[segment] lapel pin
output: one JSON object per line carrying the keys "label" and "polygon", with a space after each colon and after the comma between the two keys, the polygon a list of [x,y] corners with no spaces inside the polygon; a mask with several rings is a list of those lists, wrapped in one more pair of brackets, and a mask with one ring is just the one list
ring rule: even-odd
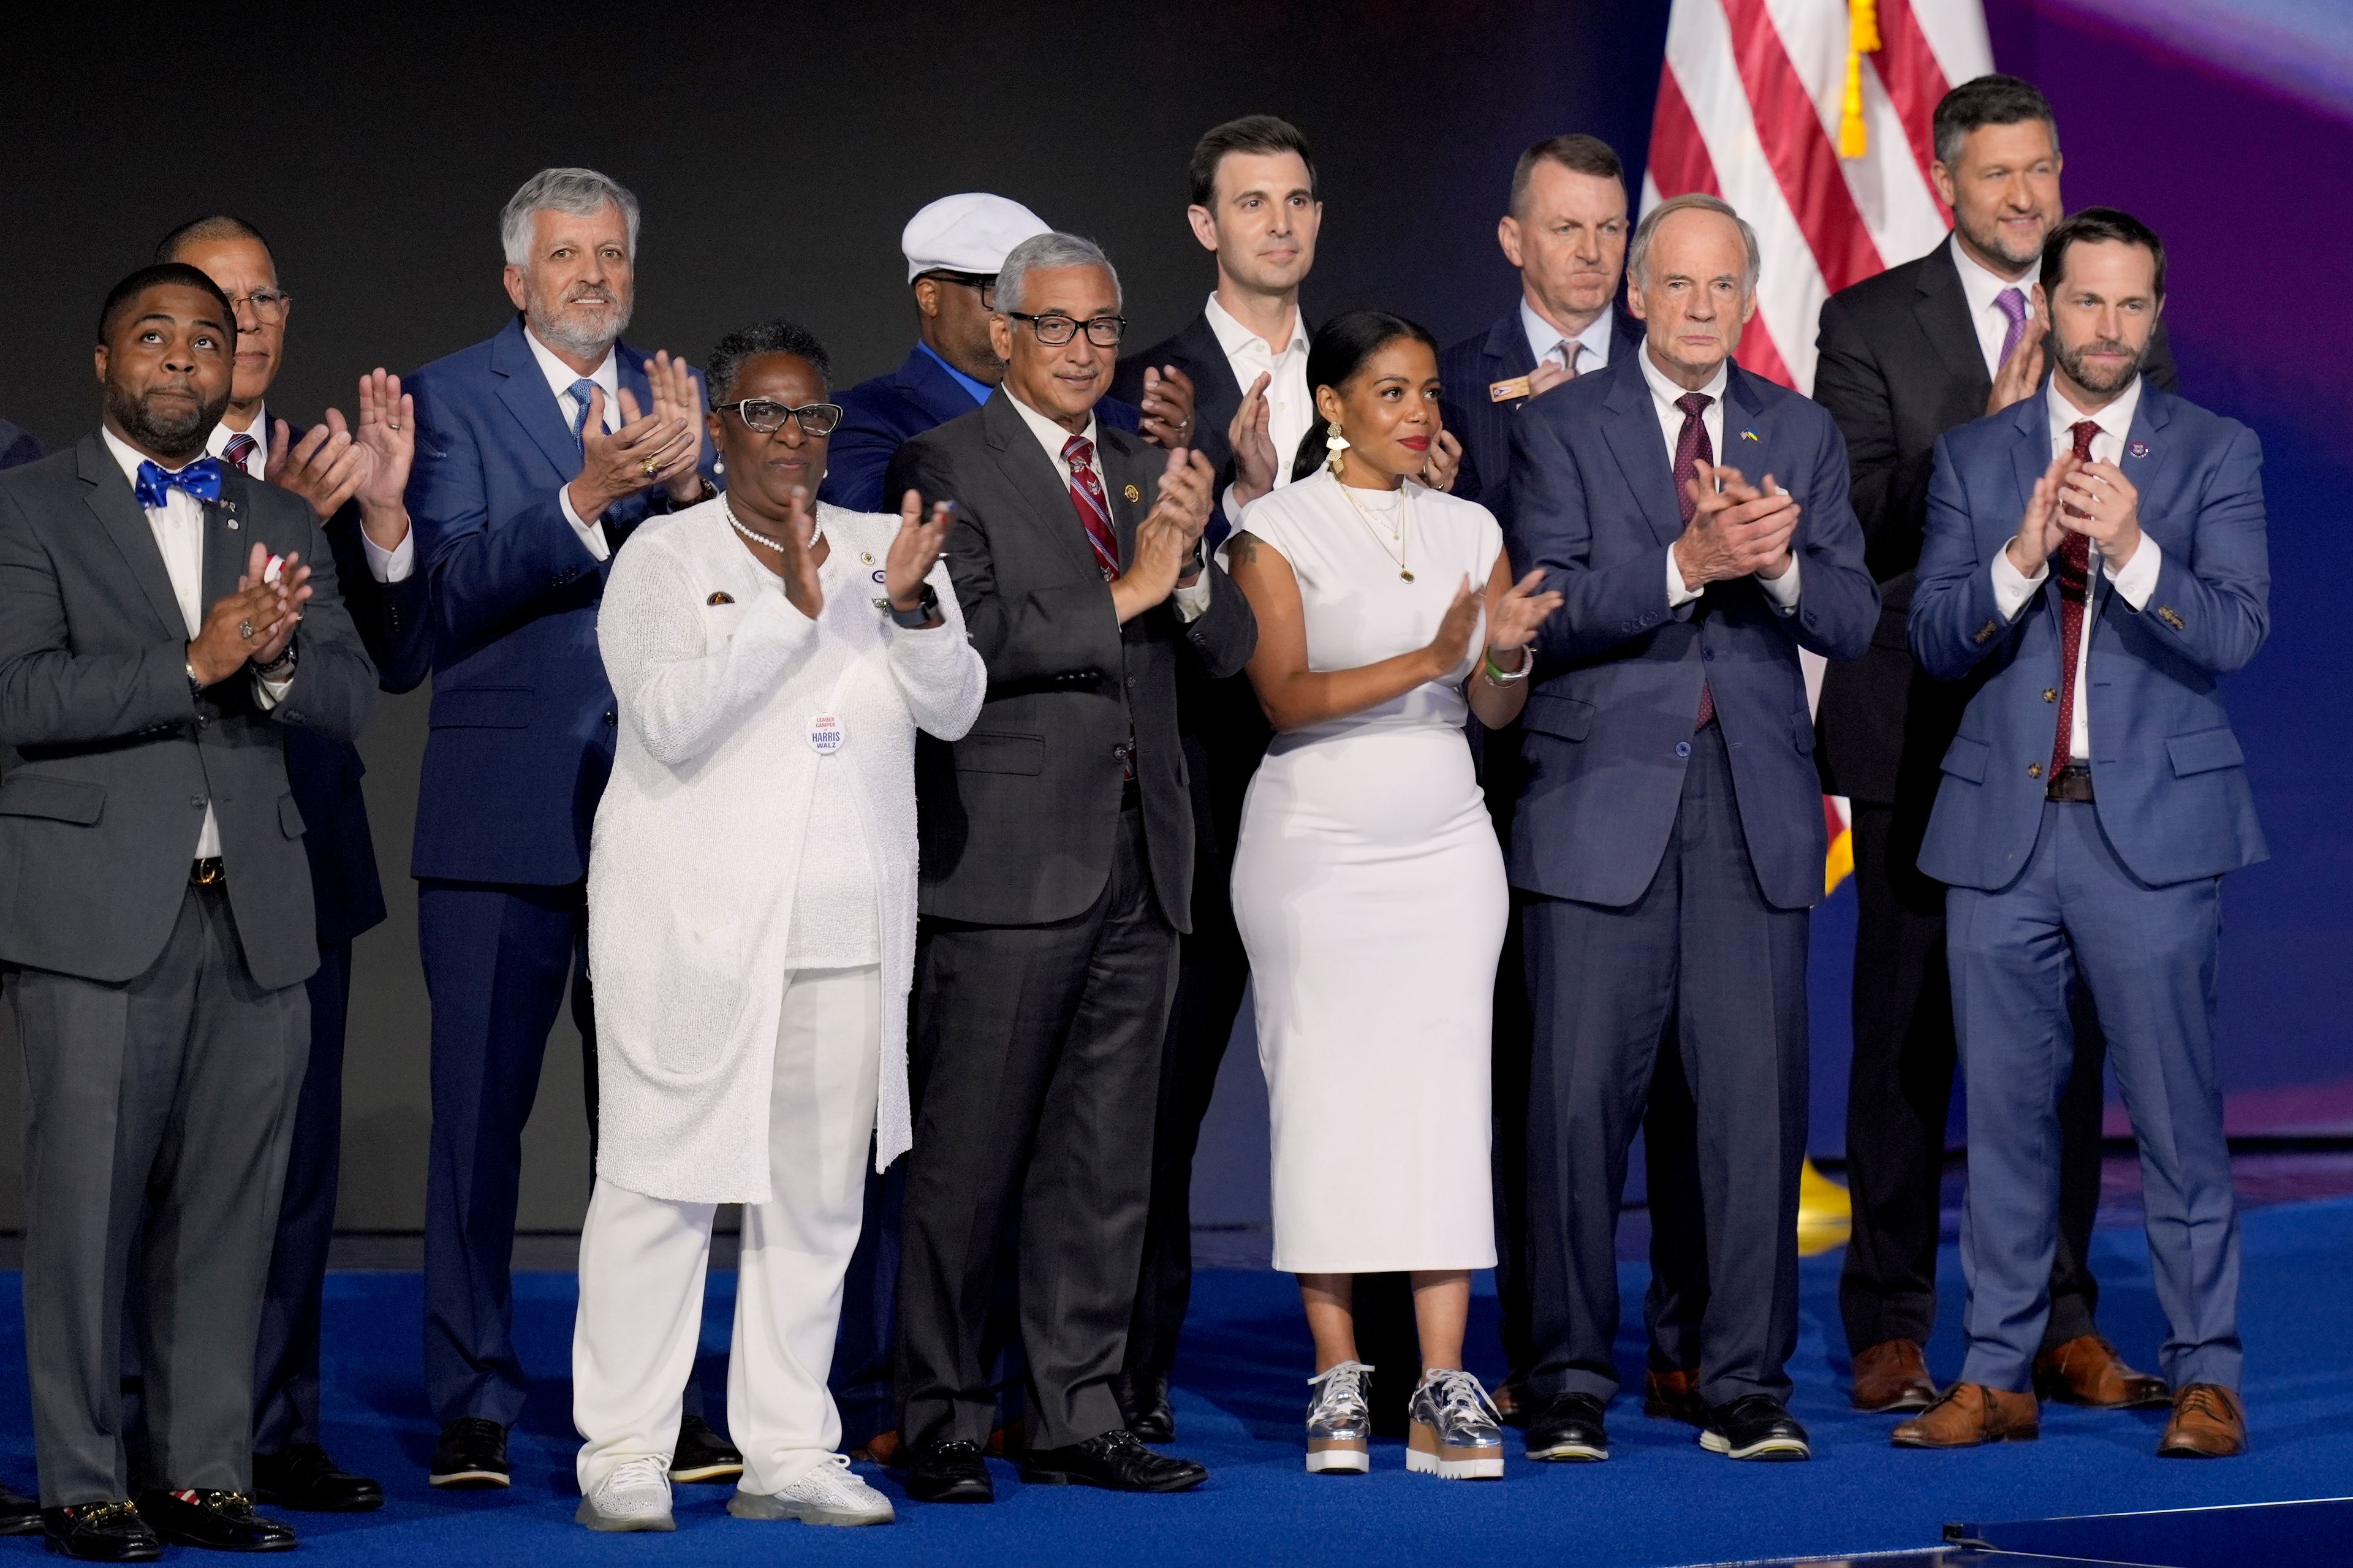
{"label": "lapel pin", "polygon": [[1744,429],[1740,434],[1740,439],[1754,442],[1760,442],[1760,438],[1753,429]]}
{"label": "lapel pin", "polygon": [[2147,458],[2149,449],[2147,443],[2137,441],[2130,444],[2128,450],[2130,455],[2135,458]]}
{"label": "lapel pin", "polygon": [[706,600],[706,605],[712,606],[730,605],[735,602],[732,595],[723,590],[715,590],[710,594]]}
{"label": "lapel pin", "polygon": [[861,552],[860,561],[862,564],[871,565],[873,558],[871,552]]}
{"label": "lapel pin", "polygon": [[1131,503],[1140,502],[1141,491],[1136,485],[1131,483],[1124,486],[1123,492],[1125,500]]}
{"label": "lapel pin", "polygon": [[233,531],[238,528],[238,521],[233,515],[227,519],[226,527]]}

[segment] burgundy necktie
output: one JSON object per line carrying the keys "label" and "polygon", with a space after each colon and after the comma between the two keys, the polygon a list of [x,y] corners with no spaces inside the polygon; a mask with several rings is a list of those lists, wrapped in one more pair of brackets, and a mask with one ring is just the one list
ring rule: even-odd
{"label": "burgundy necktie", "polygon": [[[2050,770],[2054,776],[2073,760],[2073,732],[2075,679],[2086,609],[2089,574],[2089,540],[2085,534],[2067,531],[2053,559],[2061,595],[2062,661],[2056,731]],[[2092,461],[2092,443],[2101,428],[2094,421],[2084,420],[2071,426],[2074,457],[2084,464]]]}
{"label": "burgundy necktie", "polygon": [[232,436],[226,444],[224,455],[228,462],[241,470],[247,470],[248,460],[258,447],[258,442],[249,434],[240,433]]}
{"label": "burgundy necktie", "polygon": [[1121,575],[1118,544],[1105,493],[1092,465],[1093,444],[1082,436],[1071,436],[1062,447],[1062,456],[1071,468],[1070,493],[1105,581],[1116,581]]}
{"label": "burgundy necktie", "polygon": [[[1066,441],[1061,453],[1071,468],[1070,494],[1106,583],[1115,581],[1122,575],[1116,536],[1112,525],[1107,498],[1092,464],[1093,444],[1082,436],[1072,436]],[[1135,779],[1134,725],[1131,712],[1129,739],[1121,758],[1124,781]]]}
{"label": "burgundy necktie", "polygon": [[[1686,486],[1697,477],[1697,464],[1713,461],[1712,447],[1702,416],[1713,399],[1704,394],[1692,393],[1678,398],[1675,405],[1686,416],[1676,446],[1672,476],[1683,523],[1688,528],[1696,511],[1696,501]],[[1694,730],[1704,729],[1716,716],[1711,689],[1704,679]]]}

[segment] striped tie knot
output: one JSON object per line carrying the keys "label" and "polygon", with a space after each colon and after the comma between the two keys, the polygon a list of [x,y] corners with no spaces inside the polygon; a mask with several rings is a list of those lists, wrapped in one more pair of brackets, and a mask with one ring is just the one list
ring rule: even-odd
{"label": "striped tie knot", "polygon": [[1060,451],[1071,469],[1070,490],[1074,507],[1105,580],[1115,580],[1121,575],[1120,554],[1108,500],[1092,463],[1095,444],[1082,436],[1071,436]]}
{"label": "striped tie knot", "polygon": [[232,436],[225,445],[224,456],[228,462],[241,469],[246,468],[249,458],[258,448],[258,441],[248,434],[240,433]]}

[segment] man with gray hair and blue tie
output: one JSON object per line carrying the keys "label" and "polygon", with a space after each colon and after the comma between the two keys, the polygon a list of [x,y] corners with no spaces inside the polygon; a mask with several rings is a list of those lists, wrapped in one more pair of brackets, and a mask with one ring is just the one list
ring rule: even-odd
{"label": "man with gray hair and blue tie", "polygon": [[[632,309],[639,207],[628,190],[592,169],[547,168],[526,182],[501,213],[505,289],[516,314],[495,337],[423,367],[409,380],[418,429],[407,500],[434,611],[433,697],[414,849],[421,958],[432,1006],[432,1107],[425,1247],[425,1366],[429,1404],[443,1430],[430,1469],[437,1487],[507,1486],[506,1430],[521,1414],[527,1385],[512,1338],[510,1269],[523,1129],[532,1110],[548,1035],[571,979],[574,1014],[582,1029],[591,1135],[595,1126],[594,1037],[586,969],[586,879],[590,826],[613,759],[616,711],[596,640],[596,616],[612,556],[641,520],[714,495],[702,441],[700,382],[684,362],[620,342]],[[741,1458],[700,1420],[691,1390],[672,1473],[681,1479],[733,1479]]]}

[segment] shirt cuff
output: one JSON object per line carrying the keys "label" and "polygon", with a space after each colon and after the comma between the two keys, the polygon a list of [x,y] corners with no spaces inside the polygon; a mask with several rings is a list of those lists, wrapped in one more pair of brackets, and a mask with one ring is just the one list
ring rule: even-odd
{"label": "shirt cuff", "polygon": [[283,700],[295,677],[290,670],[284,675],[274,679],[261,676],[257,669],[254,676],[254,687],[257,704],[265,710],[272,710]]}
{"label": "shirt cuff", "polygon": [[1780,577],[1770,579],[1759,575],[1757,580],[1766,595],[1778,611],[1785,616],[1795,614],[1799,597],[1801,562],[1793,552],[1788,568]]}
{"label": "shirt cuff", "polygon": [[599,521],[582,521],[569,498],[569,486],[559,486],[559,505],[563,515],[593,557],[601,563],[609,557],[609,549]]}
{"label": "shirt cuff", "polygon": [[2014,620],[2048,579],[2051,569],[2047,560],[2031,579],[2021,574],[2010,559],[2007,542],[1995,556],[1991,567],[1991,584],[1997,608],[2006,622]]}
{"label": "shirt cuff", "polygon": [[2155,588],[2162,567],[2162,554],[2156,542],[2144,533],[2129,562],[2121,570],[2104,564],[2104,572],[2115,591],[2137,612],[2142,610]]}
{"label": "shirt cuff", "polygon": [[1229,530],[1240,527],[1242,508],[1235,500],[1238,485],[1229,483],[1220,497],[1219,507]]}
{"label": "shirt cuff", "polygon": [[379,583],[390,584],[406,581],[414,572],[414,529],[412,525],[404,534],[399,543],[387,552],[363,530],[362,540],[366,561],[371,575]]}
{"label": "shirt cuff", "polygon": [[1172,596],[1180,622],[1188,624],[1206,613],[1209,606],[1211,589],[1211,575],[1205,570],[1191,586],[1179,586],[1174,589]]}
{"label": "shirt cuff", "polygon": [[1701,591],[1689,588],[1686,584],[1676,562],[1672,546],[1666,552],[1666,585],[1668,608],[1673,609],[1702,597]]}

